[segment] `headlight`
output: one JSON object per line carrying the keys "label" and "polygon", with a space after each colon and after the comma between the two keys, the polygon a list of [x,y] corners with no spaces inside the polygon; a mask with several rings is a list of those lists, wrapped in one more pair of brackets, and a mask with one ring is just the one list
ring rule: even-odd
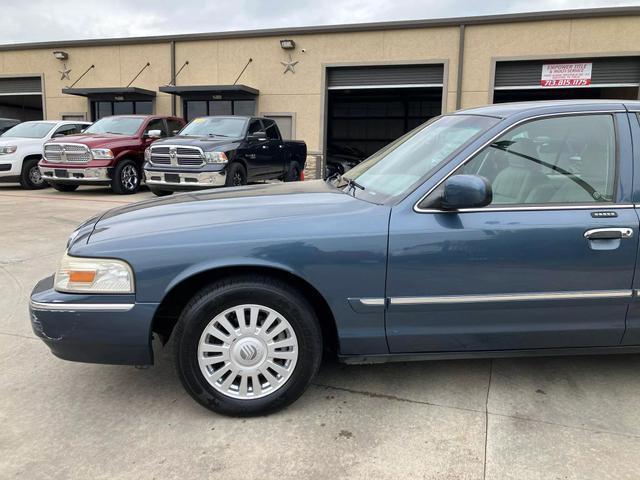
{"label": "headlight", "polygon": [[150,162],[151,158],[151,153],[150,148],[146,148],[144,152],[144,157],[145,161]]}
{"label": "headlight", "polygon": [[113,152],[109,149],[93,149],[92,148],[91,153],[94,159],[112,159],[115,157],[114,156]]}
{"label": "headlight", "polygon": [[17,148],[17,146],[12,146],[14,145],[10,146],[0,146],[0,155],[7,154],[11,154],[16,152]]}
{"label": "headlight", "polygon": [[130,266],[122,260],[74,257],[65,254],[55,275],[54,286],[55,290],[68,293],[100,293],[123,294],[134,293],[134,277]]}
{"label": "headlight", "polygon": [[205,152],[205,158],[207,163],[218,164],[224,164],[228,163],[228,159],[225,153],[223,152]]}

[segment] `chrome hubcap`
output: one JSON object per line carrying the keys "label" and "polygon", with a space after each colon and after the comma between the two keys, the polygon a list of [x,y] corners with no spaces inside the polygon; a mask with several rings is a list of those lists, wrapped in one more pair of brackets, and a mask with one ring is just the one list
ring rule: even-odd
{"label": "chrome hubcap", "polygon": [[37,185],[43,183],[43,179],[40,171],[38,166],[34,165],[29,171],[29,178],[32,183]]}
{"label": "chrome hubcap", "polygon": [[123,185],[127,190],[133,190],[137,187],[138,183],[138,173],[136,168],[132,165],[127,165],[123,168],[121,176]]}
{"label": "chrome hubcap", "polygon": [[197,353],[200,370],[209,384],[222,394],[236,399],[254,399],[269,395],[283,386],[293,373],[298,357],[298,342],[292,326],[280,313],[266,306],[251,304],[244,304],[226,310],[215,317],[205,328],[200,338]]}

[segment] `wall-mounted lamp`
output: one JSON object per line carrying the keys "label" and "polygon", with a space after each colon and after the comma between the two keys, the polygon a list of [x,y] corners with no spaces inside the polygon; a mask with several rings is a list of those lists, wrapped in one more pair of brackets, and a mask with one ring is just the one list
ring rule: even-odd
{"label": "wall-mounted lamp", "polygon": [[53,54],[56,59],[61,60],[67,60],[69,56],[67,52],[61,51],[54,51]]}
{"label": "wall-mounted lamp", "polygon": [[282,39],[284,40],[280,40],[280,44],[282,49],[288,50],[292,50],[295,49],[295,42],[292,40],[286,39]]}

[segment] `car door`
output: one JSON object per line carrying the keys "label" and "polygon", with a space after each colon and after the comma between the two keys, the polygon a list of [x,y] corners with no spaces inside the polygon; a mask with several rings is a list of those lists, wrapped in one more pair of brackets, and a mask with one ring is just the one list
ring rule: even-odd
{"label": "car door", "polygon": [[276,176],[282,174],[284,171],[284,142],[283,142],[276,124],[273,120],[264,119],[262,120],[267,136],[268,156],[265,160],[265,174],[272,176]]}
{"label": "car door", "polygon": [[249,179],[258,178],[266,174],[266,164],[269,158],[269,148],[266,138],[256,139],[249,138],[251,134],[264,131],[263,123],[258,119],[251,119],[247,128],[247,137],[240,149],[240,155],[245,161],[247,165],[247,174]]}
{"label": "car door", "polygon": [[432,206],[442,184],[411,208],[395,208],[391,216],[387,287],[388,307],[386,324],[390,352],[494,351],[499,350],[613,346],[619,344],[624,333],[626,312],[632,298],[632,282],[638,243],[638,218],[631,203],[631,153],[629,125],[625,114],[607,112],[594,114],[565,114],[526,120],[508,129],[467,160],[450,174],[476,174],[486,177],[493,188],[493,201],[488,207],[447,213]]}

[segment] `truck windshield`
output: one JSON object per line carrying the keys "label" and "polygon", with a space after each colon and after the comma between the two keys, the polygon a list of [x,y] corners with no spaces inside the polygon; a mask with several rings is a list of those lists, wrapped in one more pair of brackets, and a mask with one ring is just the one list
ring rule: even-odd
{"label": "truck windshield", "polygon": [[144,121],[144,118],[130,117],[106,117],[99,120],[86,129],[83,133],[90,134],[102,134],[106,133],[110,134],[127,135],[134,135],[138,130]]}
{"label": "truck windshield", "polygon": [[378,203],[382,203],[391,198],[403,195],[416,185],[428,174],[438,167],[463,145],[498,122],[499,118],[459,114],[439,117],[411,131],[374,154],[366,160],[347,172],[337,186],[342,187],[351,182],[349,188],[356,186],[358,198]]}
{"label": "truck windshield", "polygon": [[47,122],[26,122],[17,125],[11,128],[4,133],[1,137],[10,137],[33,138],[43,138],[51,131],[55,124]]}
{"label": "truck windshield", "polygon": [[243,136],[243,132],[247,121],[245,118],[211,117],[202,117],[192,120],[180,133],[181,137],[189,135],[196,136],[210,136],[233,137],[235,138]]}

